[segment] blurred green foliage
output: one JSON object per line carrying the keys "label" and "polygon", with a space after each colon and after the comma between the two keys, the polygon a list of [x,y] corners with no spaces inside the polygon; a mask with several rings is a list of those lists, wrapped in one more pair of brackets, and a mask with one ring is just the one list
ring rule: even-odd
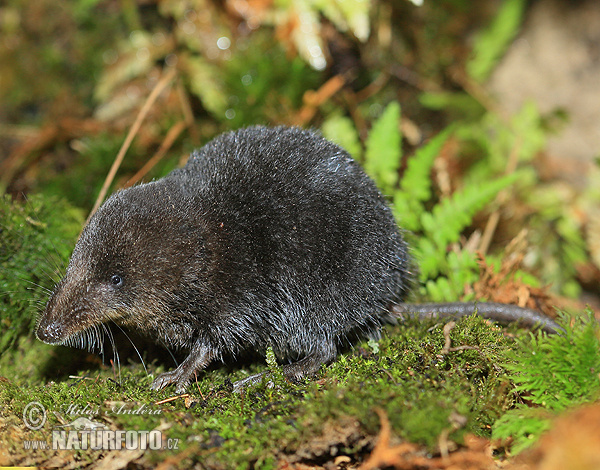
{"label": "blurred green foliage", "polygon": [[487,79],[510,44],[516,35],[521,24],[526,3],[524,0],[507,0],[501,3],[498,11],[493,21],[485,30],[481,32],[474,44],[471,60],[466,63],[466,71],[472,78],[478,82],[483,82]]}
{"label": "blurred green foliage", "polygon": [[322,80],[322,73],[315,70],[298,57],[288,58],[282,47],[273,47],[272,38],[263,31],[252,36],[246,45],[244,54],[237,54],[223,66],[221,79],[225,86],[227,98],[227,109],[220,119],[226,119],[228,127],[233,129],[254,124],[266,124],[279,121],[286,112],[292,113],[301,107],[304,91],[317,88]]}
{"label": "blurred green foliage", "polygon": [[126,32],[122,16],[110,14],[111,7],[107,2],[97,1],[75,2],[64,4],[47,0],[22,2],[18,0],[9,0],[0,7],[0,28],[2,40],[0,44],[0,98],[2,113],[23,124],[32,123],[40,124],[51,115],[56,115],[66,110],[75,115],[85,111],[85,106],[93,106],[91,99],[96,77],[101,73],[105,64],[102,52]]}
{"label": "blurred green foliage", "polygon": [[19,337],[33,335],[33,325],[44,304],[53,285],[61,275],[83,222],[82,212],[62,200],[55,198],[32,196],[24,203],[14,203],[9,196],[3,196],[0,200],[0,320],[2,326],[0,340],[0,355],[10,348],[14,346]]}

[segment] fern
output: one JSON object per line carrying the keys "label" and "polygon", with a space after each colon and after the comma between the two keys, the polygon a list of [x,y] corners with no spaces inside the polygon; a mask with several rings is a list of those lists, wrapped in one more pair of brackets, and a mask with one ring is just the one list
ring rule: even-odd
{"label": "fern", "polygon": [[461,233],[471,222],[474,215],[479,211],[497,195],[499,191],[511,184],[519,177],[517,172],[488,183],[471,184],[460,191],[455,192],[450,198],[443,199],[439,204],[435,206],[431,213],[422,213],[421,222],[425,235],[419,243],[417,251],[421,255],[420,262],[421,276],[422,280],[435,277],[439,272],[439,266],[438,259],[445,256],[447,246],[451,243],[458,241]]}
{"label": "fern", "polygon": [[530,223],[534,226],[544,225],[548,229],[532,233],[532,243],[536,246],[543,247],[543,251],[538,256],[547,258],[552,262],[544,261],[544,282],[552,281],[554,288],[559,289],[564,294],[576,297],[580,294],[581,287],[577,281],[577,266],[587,261],[589,256],[586,249],[586,243],[583,237],[580,222],[570,209],[570,205],[565,206],[563,193],[548,185],[541,185],[531,190],[527,195],[527,203],[533,208],[537,209],[530,219]]}
{"label": "fern", "polygon": [[494,181],[470,185],[461,190],[456,192],[449,198],[444,199],[434,207],[432,213],[424,213],[421,218],[423,229],[434,241],[438,247],[444,247],[459,240],[461,231],[470,224],[473,216],[495,197],[499,191],[515,181],[519,175],[515,173],[498,179]]}
{"label": "fern", "polygon": [[416,151],[415,155],[408,160],[407,167],[400,184],[400,189],[394,193],[394,208],[397,219],[401,221],[402,225],[406,230],[415,231],[420,230],[420,224],[419,219],[425,211],[424,203],[430,200],[432,196],[431,189],[431,181],[430,174],[435,159],[439,154],[444,144],[447,140],[451,132],[452,128],[448,128],[430,140],[427,144]]}
{"label": "fern", "polygon": [[513,451],[518,452],[529,446],[542,431],[549,426],[551,412],[557,412],[596,399],[600,396],[600,328],[591,311],[587,311],[587,315],[575,317],[571,327],[569,318],[565,315],[561,315],[560,323],[565,331],[559,335],[547,336],[540,333],[518,341],[517,347],[509,358],[511,362],[506,367],[511,373],[511,378],[517,385],[516,390],[526,395],[527,400],[546,409],[542,412],[533,411],[524,404],[520,404],[497,421],[493,430],[493,438],[513,438],[515,443]]}
{"label": "fern", "polygon": [[514,365],[508,367],[514,374],[513,380],[518,384],[517,391],[526,392],[531,402],[559,411],[569,406],[587,401],[596,397],[600,391],[600,344],[598,337],[600,330],[592,312],[588,311],[586,316],[581,316],[574,319],[574,326],[565,328],[564,334],[547,337],[540,334],[531,337],[531,343],[522,348],[523,354]]}
{"label": "fern", "polygon": [[383,113],[373,125],[366,142],[365,165],[365,169],[379,184],[384,194],[392,194],[396,187],[398,180],[398,171],[401,155],[401,134],[399,129],[400,119],[400,105],[396,102],[392,102],[386,108]]}
{"label": "fern", "polygon": [[334,142],[343,148],[355,159],[360,160],[362,154],[362,150],[358,134],[350,118],[338,114],[334,114],[325,121],[322,126],[321,131],[324,137]]}
{"label": "fern", "polygon": [[[455,253],[448,250],[449,245],[458,241],[462,232],[472,221],[473,216],[494,198],[500,190],[512,183],[519,175],[506,176],[488,183],[469,183],[460,191],[438,202],[430,213],[426,211],[433,198],[432,184],[430,176],[433,163],[454,130],[454,126],[447,128],[418,150],[408,160],[402,180],[398,183],[398,171],[401,153],[401,134],[399,128],[400,106],[394,102],[387,106],[381,116],[374,124],[366,142],[365,169],[376,181],[383,192],[392,195],[394,212],[401,225],[408,233],[419,237],[414,245],[413,254],[420,268],[420,276],[427,298],[434,301],[455,300],[463,295],[465,285],[472,284],[478,277],[478,267],[473,253],[465,252]],[[360,148],[357,134],[349,119],[335,115],[327,119],[323,127],[324,135],[349,149]]]}
{"label": "fern", "polygon": [[485,81],[516,34],[521,23],[525,4],[524,0],[507,0],[501,4],[501,8],[488,29],[481,34],[474,44],[473,53],[473,58],[466,65],[467,71],[472,78],[479,82]]}
{"label": "fern", "polygon": [[511,410],[500,418],[494,423],[492,434],[492,439],[512,439],[511,453],[516,455],[524,450],[534,444],[539,436],[551,428],[551,420],[552,414],[545,409],[541,408],[533,408],[521,407],[517,410]]}
{"label": "fern", "polygon": [[[463,297],[463,300],[470,300],[468,296],[464,297],[464,286],[471,285],[479,279],[479,268],[475,254],[465,250],[457,252],[451,250],[444,258],[443,255],[438,255],[441,260],[437,266],[440,271],[444,273],[445,277],[440,276],[435,279],[428,279],[425,284],[424,293],[428,301],[439,302],[457,299]],[[429,259],[435,260],[433,256]]]}

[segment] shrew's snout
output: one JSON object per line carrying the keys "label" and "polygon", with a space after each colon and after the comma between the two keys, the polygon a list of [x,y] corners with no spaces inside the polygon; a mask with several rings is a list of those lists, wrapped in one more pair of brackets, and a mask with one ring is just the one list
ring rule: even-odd
{"label": "shrew's snout", "polygon": [[56,322],[49,322],[45,320],[47,319],[42,319],[36,330],[36,335],[38,339],[45,343],[50,344],[54,344],[62,342],[64,339],[64,328]]}
{"label": "shrew's snout", "polygon": [[41,341],[48,344],[56,344],[61,343],[68,337],[68,329],[65,323],[65,317],[56,313],[60,310],[57,307],[57,300],[58,296],[56,292],[50,296],[45,309],[36,327],[35,333],[37,338]]}

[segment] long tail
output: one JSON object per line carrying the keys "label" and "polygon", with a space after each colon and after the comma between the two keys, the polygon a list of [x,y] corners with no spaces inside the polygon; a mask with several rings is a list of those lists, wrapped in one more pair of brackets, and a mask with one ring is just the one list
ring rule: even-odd
{"label": "long tail", "polygon": [[457,318],[475,313],[483,317],[503,324],[516,323],[530,328],[539,329],[548,333],[560,333],[564,329],[551,319],[537,311],[508,304],[485,302],[450,302],[448,303],[402,303],[393,305],[391,309],[392,313],[399,318],[404,318],[408,316],[416,316],[422,319],[427,318]]}

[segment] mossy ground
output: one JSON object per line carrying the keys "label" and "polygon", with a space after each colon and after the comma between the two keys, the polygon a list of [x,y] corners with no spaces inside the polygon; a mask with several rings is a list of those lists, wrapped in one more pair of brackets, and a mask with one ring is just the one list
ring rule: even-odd
{"label": "mossy ground", "polygon": [[[53,456],[52,451],[40,451],[24,456],[21,441],[8,439],[11,426],[22,427],[23,412],[28,402],[37,401],[47,409],[47,422],[41,430],[21,435],[22,439],[50,439],[52,428],[70,423],[80,415],[113,429],[144,430],[162,429],[164,437],[178,440],[178,451],[148,451],[143,458],[147,466],[175,455],[183,456],[189,448],[189,456],[178,461],[182,468],[197,460],[212,468],[272,468],[282,457],[320,464],[338,455],[347,455],[359,461],[369,452],[380,425],[376,410],[381,408],[387,415],[397,436],[436,451],[440,435],[460,444],[465,433],[489,436],[492,423],[514,402],[513,389],[502,364],[514,342],[498,328],[477,317],[460,320],[450,334],[453,346],[470,346],[474,348],[441,354],[445,341],[442,324],[412,322],[387,328],[381,341],[361,344],[339,357],[338,361],[322,369],[318,376],[301,384],[290,384],[273,376],[274,387],[265,383],[250,387],[240,394],[231,392],[231,381],[246,376],[251,370],[217,367],[200,375],[197,383],[189,387],[189,396],[158,404],[173,395],[173,390],[150,391],[152,375],[146,375],[141,364],[129,362],[117,371],[105,365],[78,372],[78,377],[46,382],[32,379],[56,359],[50,348],[28,339],[0,360],[5,379],[0,388],[0,402],[5,404],[0,413],[4,426],[4,444],[13,456],[26,458],[28,463],[41,463]],[[100,455],[100,451],[71,451],[69,458],[83,466]],[[115,411],[121,408],[138,410],[141,405],[154,413],[131,414]],[[157,374],[163,367],[151,363],[150,372]],[[61,352],[76,356],[82,353],[66,349]],[[258,364],[249,367],[254,371],[268,366]],[[78,406],[79,412],[69,413],[70,405]],[[321,446],[313,446],[315,439],[320,439]]]}

